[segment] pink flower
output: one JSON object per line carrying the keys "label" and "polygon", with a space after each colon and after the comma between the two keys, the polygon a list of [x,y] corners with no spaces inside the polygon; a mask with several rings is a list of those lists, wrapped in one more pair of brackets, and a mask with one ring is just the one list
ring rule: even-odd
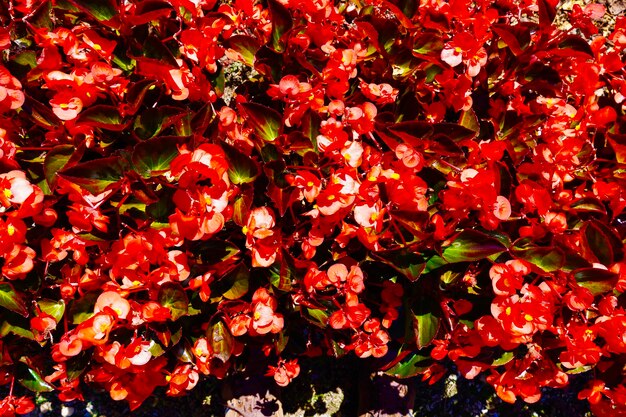
{"label": "pink flower", "polygon": [[54,98],[50,100],[53,113],[60,119],[66,121],[75,119],[82,110],[83,106],[82,100],[74,95],[74,93],[70,91],[62,91],[64,92],[57,93]]}
{"label": "pink flower", "polygon": [[1,190],[0,200],[4,205],[15,204],[21,204],[25,201],[35,192],[35,188],[26,177],[26,174],[22,171],[14,170],[7,173],[0,174],[0,192]]}
{"label": "pink flower", "polygon": [[276,367],[272,366],[269,366],[266,376],[273,376],[277,385],[282,386],[286,386],[295,378],[299,375],[300,371],[300,367],[296,359],[290,361],[286,361],[282,359],[280,359]]}

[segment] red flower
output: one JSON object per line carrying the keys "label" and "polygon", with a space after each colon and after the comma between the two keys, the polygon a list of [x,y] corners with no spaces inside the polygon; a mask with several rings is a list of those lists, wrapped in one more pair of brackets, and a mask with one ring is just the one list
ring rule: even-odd
{"label": "red flower", "polygon": [[0,65],[0,112],[3,112],[7,110],[14,110],[20,108],[23,104],[25,100],[25,96],[22,90],[22,86],[19,80],[12,75],[4,66]]}
{"label": "red flower", "polygon": [[54,114],[60,119],[64,121],[72,120],[76,118],[83,108],[83,102],[76,94],[71,91],[64,91],[57,94],[50,101]]}
{"label": "red flower", "polygon": [[264,375],[269,376],[273,376],[276,384],[283,387],[288,385],[291,381],[299,375],[300,371],[300,367],[296,359],[289,361],[285,361],[284,359],[280,359],[276,367],[272,366],[268,366],[268,372]]}
{"label": "red flower", "polygon": [[268,291],[264,288],[260,288],[253,294],[252,301],[252,318],[249,330],[252,335],[257,334],[278,333],[284,328],[284,320],[282,315],[275,312],[277,305],[276,299],[270,296]]}

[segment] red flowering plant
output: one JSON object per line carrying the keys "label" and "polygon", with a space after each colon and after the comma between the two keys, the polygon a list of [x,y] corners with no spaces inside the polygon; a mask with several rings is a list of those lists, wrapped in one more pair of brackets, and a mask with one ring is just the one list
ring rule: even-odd
{"label": "red flowering plant", "polygon": [[[173,397],[186,394],[207,374],[219,378],[246,367],[251,352],[262,352],[266,374],[283,387],[300,374],[299,356],[354,354],[391,377],[439,380],[450,362],[468,379],[483,374],[503,401],[537,402],[544,387],[566,387],[571,374],[598,371],[578,397],[588,399],[596,415],[626,413],[626,383],[622,372],[626,351],[626,270],[624,244],[626,137],[624,52],[626,48],[626,18],[620,16],[609,36],[599,35],[594,23],[605,12],[601,6],[574,8],[567,31],[554,26],[555,0],[506,1],[368,0],[353,2],[279,0],[11,1],[0,4],[0,258],[0,381],[37,392],[57,390],[62,401],[81,399],[83,382],[104,386],[114,400],[126,400],[134,410],[160,385]],[[11,392],[0,404],[3,416],[30,412],[33,404]],[[227,84],[236,70],[243,76],[237,85]]]}

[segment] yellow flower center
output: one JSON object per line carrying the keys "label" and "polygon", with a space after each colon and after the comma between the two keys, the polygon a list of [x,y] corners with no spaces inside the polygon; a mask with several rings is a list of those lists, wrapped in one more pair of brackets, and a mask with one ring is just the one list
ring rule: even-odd
{"label": "yellow flower center", "polygon": [[13,195],[10,189],[5,189],[4,188],[3,193],[6,198],[11,198]]}
{"label": "yellow flower center", "polygon": [[529,314],[525,314],[524,317],[526,321],[531,321],[533,320],[533,316]]}
{"label": "yellow flower center", "polygon": [[512,311],[511,307],[507,307],[505,311],[506,314],[509,315],[510,315]]}
{"label": "yellow flower center", "polygon": [[14,226],[12,225],[8,225],[7,230],[7,234],[8,232],[9,236],[13,236],[16,230]]}

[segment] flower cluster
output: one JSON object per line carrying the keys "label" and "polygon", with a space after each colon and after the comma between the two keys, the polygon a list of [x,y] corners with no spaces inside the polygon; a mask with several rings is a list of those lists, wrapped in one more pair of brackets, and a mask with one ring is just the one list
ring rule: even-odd
{"label": "flower cluster", "polygon": [[[291,0],[151,0],[49,2],[9,1],[0,14],[0,382],[37,391],[56,390],[63,401],[81,399],[84,382],[100,386],[135,409],[160,386],[171,396],[185,395],[205,376],[223,378],[235,371],[266,373],[282,388],[308,369],[300,369],[299,356],[356,354],[368,366],[392,377],[442,378],[451,362],[467,379],[483,375],[504,402],[538,402],[545,387],[563,388],[573,374],[590,373],[589,384],[579,394],[599,417],[626,414],[625,356],[626,222],[626,18],[620,16],[603,36],[595,26],[606,10],[598,4],[572,8],[567,30],[554,26],[555,0],[504,1],[366,0],[360,2]],[[11,391],[0,403],[2,416],[31,412],[33,403]]]}

